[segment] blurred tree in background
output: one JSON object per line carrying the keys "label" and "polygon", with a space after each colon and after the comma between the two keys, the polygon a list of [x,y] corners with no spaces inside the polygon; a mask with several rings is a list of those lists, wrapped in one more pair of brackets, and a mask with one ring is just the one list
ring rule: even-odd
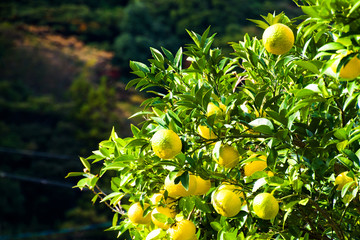
{"label": "blurred tree in background", "polygon": [[[111,218],[101,210],[87,207],[90,198],[88,194],[72,191],[69,185],[74,184],[63,179],[67,172],[81,168],[77,155],[88,155],[88,149],[95,149],[94,143],[106,138],[112,126],[124,137],[129,136],[128,125],[132,122],[127,118],[137,111],[144,97],[133,91],[124,91],[124,85],[129,80],[129,59],[144,62],[151,57],[149,47],[159,48],[164,47],[173,52],[189,41],[185,28],[201,33],[209,26],[218,35],[213,46],[227,49],[227,42],[240,40],[246,32],[254,36],[259,35],[262,31],[253,27],[247,19],[275,10],[279,12],[283,11],[290,17],[298,16],[297,10],[290,1],[260,0],[208,0],[204,1],[192,0],[51,0],[14,0],[0,1],[0,134],[0,187],[0,239],[15,239],[2,237],[29,232],[39,232],[51,229],[59,230],[106,222]],[[100,239],[93,229],[74,234],[58,235],[46,235],[43,239]],[[49,179],[59,183],[70,184],[62,186],[46,185],[40,179]],[[114,233],[103,234],[104,225],[100,231],[102,239],[114,239]],[[58,217],[49,220],[49,212]],[[41,239],[39,236],[28,239]]]}

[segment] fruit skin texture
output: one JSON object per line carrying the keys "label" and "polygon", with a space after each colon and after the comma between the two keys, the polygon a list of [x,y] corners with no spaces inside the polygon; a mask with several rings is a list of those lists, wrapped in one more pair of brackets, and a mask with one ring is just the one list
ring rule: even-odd
{"label": "fruit skin texture", "polygon": [[211,139],[215,139],[218,137],[215,134],[211,129],[204,125],[199,125],[197,129],[198,132],[200,136],[204,138],[209,140]]}
{"label": "fruit skin texture", "polygon": [[130,221],[135,224],[146,224],[150,223],[151,219],[151,215],[149,212],[144,218],[143,214],[144,212],[150,205],[146,203],[144,203],[144,209],[142,208],[140,203],[139,202],[135,202],[137,203],[132,204],[129,209],[128,212],[128,216]]}
{"label": "fruit skin texture", "polygon": [[[342,78],[351,79],[357,78],[356,77],[360,76],[360,59],[356,58],[360,55],[356,55],[344,66],[340,69],[340,74],[338,75]],[[341,59],[336,60],[331,66],[332,70],[336,73],[337,67]]]}
{"label": "fruit skin texture", "polygon": [[220,147],[219,153],[219,157],[218,159],[216,158],[214,153],[213,152],[213,157],[214,159],[218,164],[227,168],[232,168],[236,166],[238,164],[240,155],[239,154],[239,153],[235,147],[228,145],[224,145]]}
{"label": "fruit skin texture", "polygon": [[[165,180],[164,187],[168,192],[168,196],[172,198],[184,197],[192,195],[195,193],[197,186],[196,178],[194,175],[190,175],[189,178],[189,185],[188,190],[185,189],[181,182],[181,181],[177,184],[175,184],[173,180],[172,181],[168,175],[166,179]],[[183,173],[178,173],[177,176],[181,175]]]}
{"label": "fruit skin texture", "polygon": [[190,240],[194,239],[194,236],[196,239],[196,228],[193,222],[190,221],[186,219],[184,219],[174,224],[168,231],[172,240]]}
{"label": "fruit skin texture", "polygon": [[223,190],[219,190],[213,193],[211,201],[214,208],[216,212],[223,216],[228,217],[233,217],[237,215],[240,211],[241,209],[242,203],[239,196],[234,192],[232,190],[224,189]]}
{"label": "fruit skin texture", "polygon": [[250,176],[256,172],[261,171],[263,171],[267,166],[266,160],[266,156],[263,155],[259,156],[253,155],[249,158],[255,157],[259,158],[264,160],[265,161],[257,160],[254,161],[246,163],[244,167],[244,172],[245,176]]}
{"label": "fruit skin texture", "polygon": [[224,115],[226,111],[226,107],[223,103],[219,103],[219,106],[216,105],[212,102],[210,102],[207,106],[207,114],[206,114],[208,117],[214,114],[215,114],[217,118],[218,116],[219,118],[223,116],[224,116]]}
{"label": "fruit skin texture", "polygon": [[163,159],[171,159],[181,152],[182,147],[182,143],[179,137],[174,131],[165,129],[161,129],[156,132],[151,139],[151,143],[154,153],[159,157]]}
{"label": "fruit skin texture", "polygon": [[241,201],[242,201],[242,205],[244,205],[246,204],[245,199],[245,197],[241,187],[239,186],[226,183],[224,183],[218,187],[218,191],[221,190],[229,190],[233,192],[238,196],[239,196]]}
{"label": "fruit skin texture", "polygon": [[274,196],[268,193],[260,193],[254,198],[253,203],[253,209],[256,215],[260,218],[265,220],[269,220],[274,218],[278,213],[279,209],[279,205],[277,200],[276,200]]}
{"label": "fruit skin texture", "polygon": [[350,177],[347,176],[348,172],[349,171],[347,171],[340,173],[335,179],[335,185],[338,185],[336,190],[342,190],[343,186],[350,182],[354,181],[354,179]]}
{"label": "fruit skin texture", "polygon": [[265,48],[268,52],[278,55],[284,54],[288,52],[293,46],[294,42],[294,35],[292,31],[289,27],[285,25],[280,23],[276,23],[268,27],[264,32],[262,37]]}
{"label": "fruit skin texture", "polygon": [[196,184],[197,186],[195,192],[194,191],[193,195],[203,195],[207,193],[209,191],[211,187],[211,183],[210,179],[206,180],[202,179],[200,176],[196,176],[196,180],[197,184]]}
{"label": "fruit skin texture", "polygon": [[160,228],[167,230],[169,227],[169,225],[163,222],[162,222],[155,218],[155,214],[159,213],[163,214],[169,218],[173,218],[176,216],[176,212],[171,209],[167,207],[163,207],[159,206],[152,211],[151,215],[151,219],[154,224],[155,225]]}

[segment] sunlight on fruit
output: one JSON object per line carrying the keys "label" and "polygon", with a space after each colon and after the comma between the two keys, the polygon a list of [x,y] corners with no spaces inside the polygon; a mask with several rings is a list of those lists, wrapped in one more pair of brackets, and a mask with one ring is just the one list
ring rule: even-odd
{"label": "sunlight on fruit", "polygon": [[[158,227],[163,229],[167,229],[170,227],[169,224],[166,223],[166,218],[173,218],[176,216],[176,212],[172,209],[171,208],[158,206],[151,212],[151,221]],[[160,221],[162,220],[164,220],[165,221]],[[159,219],[160,217],[160,220]]]}
{"label": "sunlight on fruit", "polygon": [[256,196],[253,201],[253,209],[256,215],[260,218],[265,220],[269,220],[273,218],[277,215],[279,210],[279,206],[278,202],[273,195],[272,195],[268,193],[261,193],[257,195]]}
{"label": "sunlight on fruit", "polygon": [[239,153],[235,147],[227,145],[222,145],[219,150],[219,153],[217,158],[215,153],[213,153],[213,157],[214,159],[218,164],[227,168],[232,168],[236,166],[238,164],[240,156]]}
{"label": "sunlight on fruit", "polygon": [[230,190],[226,189],[222,189],[217,191],[213,193],[211,201],[214,208],[216,212],[223,216],[228,217],[233,217],[237,215],[240,211],[241,210],[242,202],[239,196],[234,192]]}
{"label": "sunlight on fruit", "polygon": [[262,155],[256,156],[257,155],[253,155],[249,157],[252,158],[259,158],[264,160],[265,161],[260,160],[256,160],[251,162],[246,163],[244,167],[244,172],[245,176],[250,176],[254,174],[255,172],[262,171],[267,167],[266,158],[267,160],[266,156]]}
{"label": "sunlight on fruit", "polygon": [[155,154],[159,157],[163,159],[169,159],[173,158],[178,154],[181,152],[182,147],[182,143],[178,135],[174,132],[172,130],[162,129],[163,130],[158,130],[153,136],[151,139],[151,145]]}
{"label": "sunlight on fruit", "polygon": [[216,139],[217,137],[213,131],[208,127],[204,125],[199,125],[197,129],[198,132],[200,136],[204,138],[209,140],[212,139]]}
{"label": "sunlight on fruit", "polygon": [[[342,78],[349,79],[353,79],[358,77],[359,75],[360,77],[360,59],[357,57],[360,57],[360,55],[356,55],[344,66],[341,67],[339,75]],[[336,73],[337,71],[337,67],[341,60],[341,58],[337,60],[331,65],[331,69]]]}
{"label": "sunlight on fruit", "polygon": [[[173,180],[171,180],[169,176],[166,177],[164,185],[165,190],[167,190],[168,194],[168,196],[173,198],[184,197],[192,195],[195,193],[197,185],[196,177],[194,175],[190,175],[189,178],[189,186],[188,190],[185,189],[181,182],[181,180],[179,183],[175,184]],[[179,172],[177,176],[179,176],[182,174],[180,173]]]}
{"label": "sunlight on fruit", "polygon": [[206,179],[202,179],[200,176],[196,176],[196,189],[193,195],[203,195],[207,193],[210,189],[211,187],[211,183],[210,179],[204,180]]}
{"label": "sunlight on fruit", "polygon": [[146,203],[144,203],[144,210],[142,207],[140,203],[139,202],[135,202],[137,203],[132,204],[128,211],[128,215],[129,219],[132,223],[139,224],[146,224],[150,223],[151,219],[151,215],[149,212],[144,218],[143,214],[144,212],[150,205]]}
{"label": "sunlight on fruit", "polygon": [[168,231],[172,240],[193,240],[195,236],[196,230],[195,224],[192,222],[188,220],[185,219],[175,223]]}
{"label": "sunlight on fruit", "polygon": [[276,23],[276,24],[270,26],[264,31],[263,36],[262,35],[264,45],[267,51],[274,54],[279,55],[285,54],[286,53],[293,47],[294,41],[294,35],[292,31],[289,27],[285,25],[280,23]]}

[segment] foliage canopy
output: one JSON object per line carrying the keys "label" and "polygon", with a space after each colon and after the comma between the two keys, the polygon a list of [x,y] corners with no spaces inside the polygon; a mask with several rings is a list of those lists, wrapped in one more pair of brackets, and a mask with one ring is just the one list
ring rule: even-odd
{"label": "foliage canopy", "polygon": [[[133,239],[163,239],[168,233],[152,225],[134,225],[127,218],[125,211],[128,207],[127,200],[131,202],[149,203],[152,194],[163,191],[163,184],[166,176],[179,174],[174,180],[188,189],[190,175],[194,174],[206,179],[211,179],[212,187],[208,193],[201,196],[189,196],[176,199],[175,207],[177,214],[176,219],[159,216],[160,220],[171,224],[183,218],[191,220],[197,227],[197,239],[353,239],[360,235],[359,217],[360,139],[359,113],[360,101],[360,78],[344,79],[331,70],[331,66],[341,53],[345,56],[337,66],[337,70],[359,55],[360,47],[359,23],[360,5],[359,1],[326,0],[295,1],[306,15],[291,20],[284,14],[262,16],[265,21],[253,20],[258,26],[265,28],[275,23],[282,23],[290,27],[295,35],[295,44],[287,54],[274,55],[266,51],[262,41],[245,35],[244,39],[230,44],[234,51],[232,57],[225,57],[220,49],[212,48],[216,34],[209,36],[210,28],[201,35],[188,31],[193,43],[181,48],[174,55],[166,49],[150,49],[153,58],[149,60],[150,65],[134,61],[130,61],[130,67],[137,78],[129,82],[128,87],[150,91],[155,96],[143,101],[143,110],[132,117],[143,117],[143,122],[137,126],[131,125],[133,137],[121,139],[113,129],[109,139],[101,142],[98,149],[90,157],[81,159],[85,168],[83,173],[70,173],[69,176],[83,176],[76,187],[92,189],[95,193],[94,202],[99,198],[115,212],[112,229],[122,233],[129,231]],[[246,203],[236,216],[227,218],[216,213],[211,203],[211,196],[222,183],[237,185],[245,198]],[[179,135],[183,143],[182,152],[168,160],[160,159],[151,148],[150,139],[158,129],[171,129]],[[279,203],[280,209],[276,217],[266,221],[257,217],[252,208],[253,199],[260,193],[271,193]],[[212,156],[224,144],[232,145],[239,151],[240,162],[233,168],[222,167],[215,162]],[[248,176],[243,175],[243,166],[252,160],[254,153],[266,156],[267,168]],[[222,119],[216,118],[216,114],[206,115],[209,103],[226,105],[226,110]],[[335,184],[336,176],[346,170],[351,180],[340,191]],[[205,125],[216,135],[216,139],[204,139],[197,131],[198,125]],[[184,69],[183,64],[185,60],[191,63],[190,67]],[[112,192],[106,195],[104,191]]]}

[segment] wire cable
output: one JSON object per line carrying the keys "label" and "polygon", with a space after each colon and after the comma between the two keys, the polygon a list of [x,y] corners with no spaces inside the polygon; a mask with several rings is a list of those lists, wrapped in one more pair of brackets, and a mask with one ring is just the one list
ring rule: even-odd
{"label": "wire cable", "polygon": [[69,228],[58,230],[50,230],[32,233],[23,233],[12,236],[6,235],[0,236],[0,240],[10,240],[17,239],[32,238],[48,236],[53,235],[57,235],[75,232],[93,230],[103,228],[107,228],[111,226],[111,222],[103,222],[105,223],[93,224],[79,227]]}
{"label": "wire cable", "polygon": [[69,160],[73,160],[75,157],[67,155],[63,155],[48,153],[44,152],[34,151],[22,149],[17,149],[4,147],[0,147],[0,152],[8,153],[12,154],[16,154],[29,156],[36,157],[51,158],[56,159]]}
{"label": "wire cable", "polygon": [[73,185],[65,183],[58,181],[51,180],[39,178],[31,177],[15,174],[8,173],[1,171],[0,172],[0,177],[3,178],[7,178],[30,182],[37,183],[45,185],[51,185],[61,187],[69,188],[73,188]]}

